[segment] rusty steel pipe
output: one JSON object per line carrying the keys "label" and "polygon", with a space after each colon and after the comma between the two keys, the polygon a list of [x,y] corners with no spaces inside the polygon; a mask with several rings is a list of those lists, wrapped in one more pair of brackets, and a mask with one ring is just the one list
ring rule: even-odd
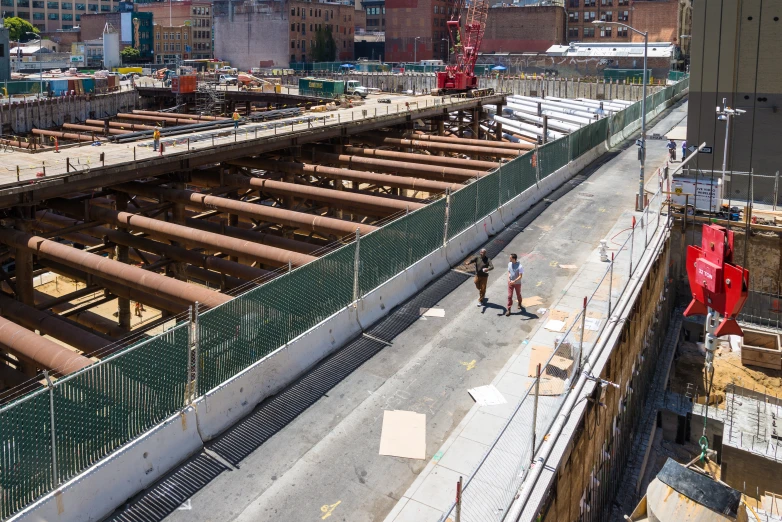
{"label": "rusty steel pipe", "polygon": [[422,163],[430,165],[437,165],[450,166],[460,168],[470,168],[487,171],[495,169],[501,166],[499,162],[476,160],[471,160],[442,156],[431,155],[416,153],[401,152],[381,149],[365,148],[353,146],[345,146],[343,150],[345,154],[417,163]]}
{"label": "rusty steel pipe", "polygon": [[44,238],[9,229],[0,230],[0,241],[9,246],[30,250],[39,257],[61,263],[65,265],[131,288],[137,288],[146,293],[171,300],[186,307],[198,302],[210,307],[215,307],[232,299],[215,291],[206,289],[144,270],[140,268],[79,250]]}
{"label": "rusty steel pipe", "polygon": [[[268,276],[268,271],[235,262],[214,256],[203,254],[180,247],[153,241],[152,240],[105,227],[92,227],[81,231],[97,238],[106,238],[114,243],[123,245],[155,254],[160,254],[171,259],[248,280],[254,280]],[[75,220],[44,211],[39,211],[36,215],[38,220],[65,227],[77,224]],[[71,235],[66,233],[66,238],[73,241],[69,236]]]}
{"label": "rusty steel pipe", "polygon": [[408,133],[403,134],[404,139],[445,143],[494,148],[499,148],[517,151],[528,151],[534,149],[534,145],[526,143],[520,143],[502,142],[483,140],[465,138],[440,136],[424,134],[412,133]]}
{"label": "rusty steel pipe", "polygon": [[[305,175],[320,176],[331,179],[352,181],[360,183],[370,183],[376,185],[435,193],[445,192],[447,189],[454,190],[461,188],[460,184],[385,174],[370,173],[355,170],[300,163],[260,159],[230,161],[231,164],[257,169]],[[219,184],[219,177],[209,176],[206,182]],[[207,177],[193,174],[193,179],[197,182]],[[232,181],[225,181],[233,186],[235,181],[231,177]],[[247,183],[244,186],[249,188],[251,184]],[[248,180],[254,178],[243,178]]]}
{"label": "rusty steel pipe", "polygon": [[[137,120],[151,122],[160,122],[171,123],[175,125],[190,125],[198,122],[188,118],[176,117],[171,117],[171,115],[163,116],[156,116],[127,113],[120,113],[115,117],[122,119]],[[209,123],[205,121],[200,123]]]}
{"label": "rusty steel pipe", "polygon": [[[155,130],[156,126],[147,125],[131,123],[124,123],[120,122],[110,121],[108,123],[109,127],[117,128],[123,130],[137,131],[148,130]],[[104,122],[101,120],[86,119],[85,122],[88,125],[97,126],[102,129],[104,126]]]}
{"label": "rusty steel pipe", "polygon": [[[117,323],[95,313],[85,310],[70,316],[68,319],[100,333],[116,339],[126,336],[128,332],[119,326]],[[36,290],[34,290],[34,301],[37,306],[52,300],[52,296]],[[60,314],[77,306],[70,303],[61,303],[50,308],[53,313]],[[5,282],[3,286],[5,289]]]}
{"label": "rusty steel pipe", "polygon": [[90,359],[80,354],[41,336],[3,317],[0,317],[0,345],[24,361],[30,361],[47,370],[56,370],[57,374],[64,375],[75,372],[92,364]]}
{"label": "rusty steel pipe", "polygon": [[397,147],[410,148],[425,150],[441,151],[460,154],[469,154],[481,156],[515,157],[528,152],[520,149],[514,150],[504,148],[469,145],[449,143],[442,143],[430,141],[392,138],[382,138],[382,144],[387,145],[392,145]]}
{"label": "rusty steel pipe", "polygon": [[7,297],[0,295],[0,310],[3,316],[30,330],[37,330],[79,350],[88,356],[102,351],[112,343],[96,335],[90,333],[72,324],[67,320],[39,310]]}
{"label": "rusty steel pipe", "polygon": [[[65,129],[90,132],[97,134],[105,134],[105,129],[102,127],[97,127],[86,125],[64,123],[62,126]],[[108,131],[109,134],[116,135],[128,134],[132,132],[109,128]]]}
{"label": "rusty steel pipe", "polygon": [[223,121],[229,119],[225,117],[219,117],[203,115],[182,114],[176,113],[168,113],[156,111],[134,110],[131,112],[135,114],[153,116],[161,115],[166,116],[174,115],[178,118],[186,119],[190,119],[200,121]]}
{"label": "rusty steel pipe", "polygon": [[[238,257],[248,257],[273,266],[286,266],[290,261],[295,267],[305,264],[317,258],[308,255],[259,244],[205,231],[195,230],[188,227],[126,212],[121,212],[96,206],[88,206],[90,219],[101,220],[111,224],[149,234],[154,237],[169,239],[212,250],[218,250],[226,254]],[[80,204],[62,200],[49,200],[49,206],[71,216],[84,216],[84,209]]]}
{"label": "rusty steel pipe", "polygon": [[316,152],[314,156],[314,161],[328,163],[337,163],[343,165],[347,165],[350,169],[366,171],[384,172],[427,179],[462,183],[469,180],[479,178],[488,174],[481,170],[420,164],[359,156]]}
{"label": "rusty steel pipe", "polygon": [[[162,197],[170,201],[196,205],[206,209],[215,209],[229,213],[276,223],[286,226],[301,228],[312,231],[340,236],[354,234],[357,227],[363,236],[378,227],[332,218],[239,201],[183,190],[170,189],[137,183],[128,183],[115,186],[112,188],[143,196]],[[274,247],[269,246],[255,245],[260,248],[279,250]],[[297,265],[305,264],[293,262]]]}
{"label": "rusty steel pipe", "polygon": [[[370,215],[385,216],[398,212],[422,208],[426,204],[412,201],[405,201],[379,196],[354,193],[260,178],[253,178],[240,175],[229,174],[222,177],[224,182],[228,186],[256,189],[264,193],[294,197],[302,199],[317,201],[342,208],[359,211]],[[213,197],[200,195],[202,198]],[[193,174],[197,181],[198,175]],[[219,176],[209,176],[213,179]]]}
{"label": "rusty steel pipe", "polygon": [[86,141],[90,142],[95,141],[102,141],[104,138],[97,136],[94,137],[90,135],[68,133],[56,131],[51,131],[39,129],[32,129],[32,133],[37,135],[48,136],[56,137],[62,139],[67,139],[81,141]]}
{"label": "rusty steel pipe", "polygon": [[323,247],[321,246],[258,231],[225,225],[215,222],[192,218],[186,218],[185,224],[189,227],[241,239],[252,242],[265,244],[283,249],[315,256],[319,254]]}

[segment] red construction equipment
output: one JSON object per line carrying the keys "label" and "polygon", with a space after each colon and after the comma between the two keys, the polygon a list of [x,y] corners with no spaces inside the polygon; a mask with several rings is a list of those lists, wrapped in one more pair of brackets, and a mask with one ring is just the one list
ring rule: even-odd
{"label": "red construction equipment", "polygon": [[447,26],[456,64],[447,64],[445,72],[437,72],[437,88],[440,93],[468,93],[472,97],[493,94],[493,89],[478,89],[478,81],[474,71],[481,43],[485,30],[489,7],[488,0],[471,0],[467,8],[467,15],[462,28],[461,14],[465,7],[466,0],[462,0],[451,20],[447,21]]}
{"label": "red construction equipment", "polygon": [[702,233],[702,247],[688,245],[686,267],[693,300],[684,313],[685,316],[713,313],[718,314],[719,324],[714,331],[714,336],[731,335],[744,335],[735,318],[742,308],[748,297],[749,271],[732,263],[733,253],[733,232],[714,224],[704,225]]}

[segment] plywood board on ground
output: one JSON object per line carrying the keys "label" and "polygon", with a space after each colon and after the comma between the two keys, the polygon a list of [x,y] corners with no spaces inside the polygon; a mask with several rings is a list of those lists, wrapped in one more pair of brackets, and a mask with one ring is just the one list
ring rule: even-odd
{"label": "plywood board on ground", "polygon": [[391,411],[386,410],[384,413],[379,454],[414,459],[425,459],[426,437],[426,416],[415,412],[395,410]]}
{"label": "plywood board on ground", "polygon": [[542,304],[542,299],[538,296],[533,296],[525,298],[522,299],[522,303],[524,307],[532,306],[536,306]]}
{"label": "plywood board on ground", "polygon": [[553,348],[537,345],[533,345],[530,350],[530,359],[528,367],[528,376],[533,377],[537,376],[537,367],[539,363],[542,369],[545,367],[546,363],[553,353]]}

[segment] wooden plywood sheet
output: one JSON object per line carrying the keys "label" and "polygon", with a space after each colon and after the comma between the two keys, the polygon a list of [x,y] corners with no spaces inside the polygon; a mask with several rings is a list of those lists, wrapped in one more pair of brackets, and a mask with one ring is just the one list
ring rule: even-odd
{"label": "wooden plywood sheet", "polygon": [[540,364],[542,369],[553,353],[553,348],[539,345],[533,345],[530,350],[530,359],[528,369],[528,376],[533,377],[537,375],[536,373],[537,365]]}
{"label": "wooden plywood sheet", "polygon": [[391,411],[386,410],[384,413],[379,454],[414,459],[425,459],[426,443],[426,415],[413,412],[397,410]]}

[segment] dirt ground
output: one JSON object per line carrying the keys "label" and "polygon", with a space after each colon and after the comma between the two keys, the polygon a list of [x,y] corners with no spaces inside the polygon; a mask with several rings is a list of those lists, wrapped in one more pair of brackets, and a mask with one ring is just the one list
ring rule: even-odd
{"label": "dirt ground", "polygon": [[[782,371],[742,365],[740,352],[731,352],[727,342],[722,342],[715,355],[714,363],[715,367],[712,404],[716,401],[723,405],[726,386],[731,383],[750,389],[754,389],[772,395],[780,395],[782,391]],[[704,378],[704,354],[695,343],[683,341],[679,348],[672,372],[670,390],[682,394],[686,393],[688,382],[693,385],[691,393],[696,394],[700,398],[705,395],[706,389]]]}

